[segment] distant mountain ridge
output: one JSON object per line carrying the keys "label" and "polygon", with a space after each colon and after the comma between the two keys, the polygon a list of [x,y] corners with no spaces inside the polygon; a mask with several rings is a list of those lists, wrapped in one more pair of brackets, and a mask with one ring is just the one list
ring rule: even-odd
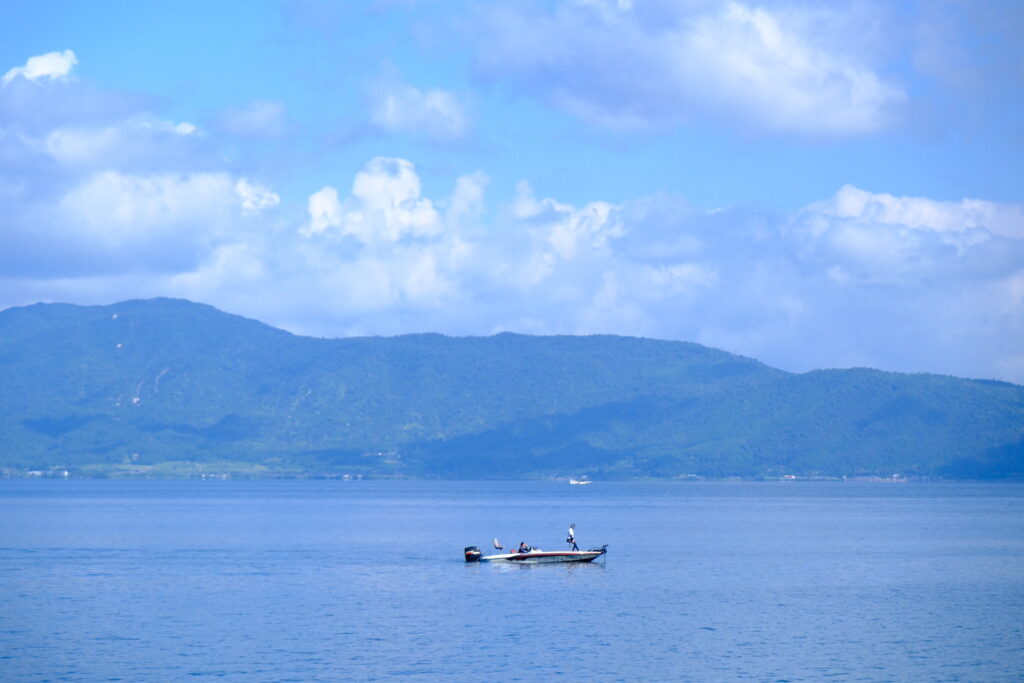
{"label": "distant mountain ridge", "polygon": [[319,339],[297,336],[255,321],[183,300],[153,299],[98,306],[39,304],[0,311],[0,466],[12,472],[67,470],[76,474],[182,476],[220,472],[257,476],[549,477],[588,474],[593,478],[662,477],[893,476],[1003,478],[1024,476],[1024,387],[1001,382],[856,369],[787,373],[753,360],[691,343],[599,335],[538,337],[513,334],[459,338],[422,334],[385,338]]}

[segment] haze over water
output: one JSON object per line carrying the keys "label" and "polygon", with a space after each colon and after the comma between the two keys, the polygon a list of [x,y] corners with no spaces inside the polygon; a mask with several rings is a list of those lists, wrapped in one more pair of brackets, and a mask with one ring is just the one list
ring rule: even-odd
{"label": "haze over water", "polygon": [[[0,481],[0,668],[4,680],[168,680],[188,677],[262,681],[408,678],[654,680],[1014,680],[1024,676],[1024,484],[715,483],[596,483],[585,488],[550,482],[92,481]],[[609,543],[606,563],[575,566],[466,565],[462,560],[463,545],[487,546],[494,535],[510,546],[523,540],[546,549],[563,548],[567,523],[575,521],[581,548]]]}

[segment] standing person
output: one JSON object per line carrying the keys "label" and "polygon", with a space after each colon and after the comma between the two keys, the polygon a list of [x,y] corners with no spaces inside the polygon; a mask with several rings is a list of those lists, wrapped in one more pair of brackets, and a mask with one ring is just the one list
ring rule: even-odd
{"label": "standing person", "polygon": [[568,530],[568,534],[566,542],[572,544],[572,551],[579,551],[575,538],[575,527],[574,523],[571,523]]}

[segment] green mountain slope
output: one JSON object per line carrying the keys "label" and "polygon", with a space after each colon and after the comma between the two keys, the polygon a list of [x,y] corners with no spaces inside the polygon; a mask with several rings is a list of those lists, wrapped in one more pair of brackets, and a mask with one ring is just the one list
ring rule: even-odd
{"label": "green mountain slope", "polygon": [[[457,477],[535,477],[587,473],[596,477],[671,476],[890,475],[894,472],[924,476],[1008,477],[1024,475],[1024,388],[1015,385],[931,375],[905,375],[860,369],[790,374],[738,356],[694,344],[608,336],[539,337],[505,334],[484,338],[453,338],[430,334],[383,338],[319,339],[300,337],[201,304],[160,298],[93,307],[45,304],[0,311],[0,467],[110,472],[206,471],[198,463],[231,463],[235,471]],[[166,462],[192,462],[167,470]]]}

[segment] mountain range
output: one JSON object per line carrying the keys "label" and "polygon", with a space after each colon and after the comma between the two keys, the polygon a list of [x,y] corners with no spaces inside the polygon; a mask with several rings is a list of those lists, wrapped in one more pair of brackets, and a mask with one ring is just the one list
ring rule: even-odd
{"label": "mountain range", "polygon": [[488,337],[449,337],[436,334],[330,339],[303,337],[189,301],[153,298],[100,306],[39,304],[0,311],[0,465],[9,476],[37,473],[95,476],[334,476],[484,478],[784,477],[911,477],[969,479],[1019,478],[1024,474],[1024,387],[1003,382],[857,368],[790,373],[744,357],[692,343],[612,336],[532,336],[504,333]]}

